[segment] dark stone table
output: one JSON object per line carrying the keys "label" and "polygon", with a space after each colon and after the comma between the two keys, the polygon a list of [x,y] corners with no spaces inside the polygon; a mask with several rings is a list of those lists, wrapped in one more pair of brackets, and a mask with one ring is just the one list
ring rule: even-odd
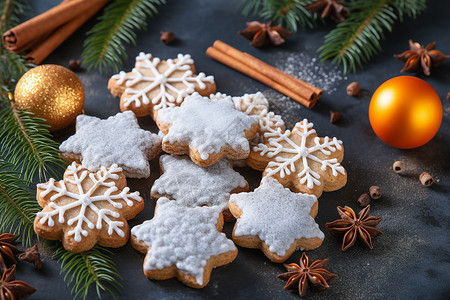
{"label": "dark stone table", "polygon": [[[273,112],[283,116],[289,128],[305,117],[312,122],[320,136],[335,136],[343,140],[345,147],[344,166],[348,173],[348,183],[343,189],[321,195],[317,221],[326,236],[321,248],[307,252],[311,260],[330,258],[329,270],[340,275],[324,293],[309,292],[308,299],[445,299],[450,293],[450,198],[450,102],[444,98],[450,90],[450,61],[432,71],[432,76],[417,75],[432,85],[442,99],[444,115],[440,130],[433,140],[424,146],[411,150],[399,150],[383,143],[374,133],[369,124],[368,109],[371,96],[377,87],[386,80],[401,75],[402,64],[391,56],[407,49],[409,38],[425,44],[436,40],[438,49],[450,54],[450,1],[429,0],[429,8],[415,20],[407,19],[403,24],[398,24],[382,43],[383,52],[355,74],[345,76],[329,62],[318,63],[316,50],[323,42],[323,37],[332,27],[326,26],[295,33],[282,47],[252,48],[247,40],[236,33],[245,27],[245,22],[254,19],[241,16],[237,1],[218,1],[192,0],[188,1],[169,1],[168,5],[159,8],[160,13],[148,23],[148,31],[138,33],[139,41],[136,47],[128,47],[129,58],[124,65],[124,70],[130,70],[134,64],[134,57],[141,51],[148,52],[163,59],[175,57],[179,53],[192,54],[198,70],[215,76],[218,91],[233,95],[263,91],[269,98]],[[201,290],[189,288],[174,279],[163,281],[147,280],[142,271],[143,255],[134,250],[129,243],[124,247],[112,250],[124,285],[121,299],[200,298],[239,299],[261,299],[298,298],[297,292],[283,291],[284,282],[276,278],[284,269],[281,264],[272,263],[258,250],[239,248],[239,254],[234,262],[213,271],[210,283]],[[316,106],[310,110],[259,83],[220,64],[205,55],[205,51],[217,38],[325,89],[325,93]],[[373,202],[371,214],[384,217],[378,228],[385,233],[374,240],[374,249],[370,250],[359,243],[345,252],[340,251],[341,239],[331,235],[325,227],[325,223],[339,218],[335,207],[348,205],[359,211],[356,199],[372,185],[378,185],[382,188],[383,198]],[[29,299],[66,299],[71,297],[70,291],[59,274],[59,264],[47,257],[40,272],[24,264],[18,270],[17,277],[37,287],[38,291]],[[104,118],[119,112],[119,101],[107,91],[107,81],[112,74],[101,75],[94,71],[79,74],[86,91],[85,113]],[[54,52],[45,62],[66,65],[70,59],[79,58],[86,31],[95,23],[91,20]],[[129,180],[130,189],[140,191],[146,202],[146,209],[130,222],[131,227],[153,217],[154,204],[149,195],[149,190],[158,173],[157,163],[152,161],[153,177],[145,180]],[[259,184],[261,173],[246,168],[238,169],[249,181],[252,189]],[[56,0],[31,1],[33,15],[44,11],[56,4]],[[160,31],[173,30],[178,38],[173,45],[167,46],[159,41]],[[351,81],[358,81],[363,89],[359,98],[347,96],[345,88]],[[418,177],[423,170],[432,174],[436,183],[428,188],[419,184]],[[392,171],[392,163],[401,159],[406,165],[406,172],[400,176]],[[335,124],[329,123],[329,110],[343,112],[343,119]],[[141,118],[140,123],[143,128],[156,132],[156,126],[150,118]],[[73,133],[70,129],[55,138],[60,142]],[[302,252],[297,252],[286,262],[298,262]],[[230,236],[232,224],[226,224],[224,231]],[[89,296],[95,298],[95,290]]]}

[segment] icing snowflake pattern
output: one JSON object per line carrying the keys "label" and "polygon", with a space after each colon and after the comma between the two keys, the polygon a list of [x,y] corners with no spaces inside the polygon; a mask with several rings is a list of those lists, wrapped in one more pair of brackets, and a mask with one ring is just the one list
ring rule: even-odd
{"label": "icing snowflake pattern", "polygon": [[[81,165],[77,165],[75,162],[70,165],[66,171],[64,180],[57,182],[52,178],[47,184],[38,184],[37,187],[42,190],[40,196],[43,198],[52,192],[57,192],[50,197],[50,201],[48,206],[54,210],[38,212],[37,217],[40,217],[39,223],[43,224],[47,222],[48,226],[53,227],[55,224],[54,216],[59,223],[65,223],[70,226],[77,223],[73,230],[68,231],[68,236],[74,236],[75,242],[82,242],[82,236],[87,237],[88,231],[83,228],[83,223],[90,229],[101,229],[104,221],[108,227],[108,234],[112,235],[114,232],[121,237],[125,236],[124,231],[120,228],[124,226],[124,222],[114,220],[122,216],[117,212],[107,208],[100,208],[95,204],[100,203],[106,203],[118,210],[123,209],[123,204],[116,200],[123,200],[130,207],[134,205],[134,201],[142,202],[138,192],[129,193],[129,188],[125,187],[119,194],[115,193],[118,189],[114,181],[119,178],[118,172],[123,170],[116,165],[112,165],[109,169],[103,167],[95,173],[91,173]],[[74,217],[66,220],[65,213],[73,209],[79,209],[78,214]],[[94,185],[84,192],[82,184],[88,177]],[[58,200],[62,197],[68,197],[71,201],[64,205],[58,205]],[[92,210],[97,217],[96,220],[91,220],[88,216],[87,209]],[[92,195],[102,186],[108,189],[101,195]],[[78,193],[69,191],[67,185],[73,185],[77,187]],[[73,176],[73,179],[67,176]]]}
{"label": "icing snowflake pattern", "polygon": [[[266,155],[270,158],[276,157],[270,161],[265,172],[265,176],[269,177],[278,173],[281,178],[291,174],[292,172],[296,172],[296,162],[300,160],[304,168],[298,171],[298,176],[301,184],[305,184],[310,190],[316,185],[320,187],[321,183],[319,174],[310,168],[308,160],[316,162],[321,165],[321,170],[324,171],[328,168],[332,171],[333,176],[338,176],[338,172],[345,175],[345,170],[340,164],[337,158],[323,159],[314,154],[318,151],[329,157],[334,151],[342,149],[342,141],[338,140],[334,137],[333,140],[326,136],[321,143],[321,138],[315,136],[313,140],[314,146],[306,146],[306,139],[317,132],[312,128],[314,125],[305,119],[301,122],[296,124],[292,132],[288,130],[283,133],[280,129],[274,130],[272,129],[264,135],[269,138],[268,144],[260,144],[254,148],[254,151],[259,151],[261,156]],[[294,134],[301,137],[300,144],[298,144],[290,138]],[[287,154],[287,158],[277,154]],[[287,144],[287,147],[281,144]]]}
{"label": "icing snowflake pattern", "polygon": [[[168,68],[161,74],[157,68],[161,60],[156,57],[152,57],[152,55],[141,52],[136,59],[136,66],[130,74],[122,71],[111,78],[118,79],[117,84],[125,84],[126,88],[125,93],[130,96],[123,99],[124,106],[128,108],[133,102],[136,107],[140,107],[142,104],[147,105],[152,102],[154,111],[164,108],[178,106],[188,94],[192,94],[195,90],[195,83],[201,90],[206,88],[205,82],[214,83],[214,76],[206,76],[203,72],[196,75],[191,71],[191,66],[194,62],[190,55],[186,55],[178,54],[176,61],[169,59],[167,60]],[[150,100],[147,93],[159,87],[159,94]],[[134,89],[133,86],[141,82],[149,83],[142,89]],[[172,77],[171,75],[177,71],[185,71],[181,77]],[[150,70],[153,76],[147,76],[139,69],[146,70]],[[174,86],[178,83],[182,83],[185,87],[181,89]],[[177,94],[173,96],[170,92]]]}

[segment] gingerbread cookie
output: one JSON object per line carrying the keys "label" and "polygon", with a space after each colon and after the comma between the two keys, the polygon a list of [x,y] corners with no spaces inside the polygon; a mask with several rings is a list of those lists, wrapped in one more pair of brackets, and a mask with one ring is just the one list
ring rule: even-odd
{"label": "gingerbread cookie", "polygon": [[319,247],[322,243],[324,236],[314,219],[317,213],[318,207],[317,198],[312,195],[292,192],[283,186],[273,178],[263,180],[262,185],[253,192],[236,194],[231,195],[229,205],[231,213],[237,218],[233,231],[232,238],[237,245],[248,248],[259,248],[272,262],[282,262],[289,258],[295,250],[300,248],[308,250]]}
{"label": "gingerbread cookie", "polygon": [[131,233],[131,241],[134,248],[146,255],[143,268],[146,276],[152,279],[163,280],[175,277],[187,285],[196,288],[201,288],[207,285],[213,268],[232,262],[237,255],[237,250],[233,242],[222,233],[223,219],[220,207],[191,207],[181,206],[175,201],[163,197],[158,200],[154,218],[132,228]]}
{"label": "gingerbread cookie", "polygon": [[161,144],[162,138],[157,135],[140,128],[133,112],[129,111],[123,113],[119,113],[104,120],[91,116],[81,115],[77,116],[76,133],[60,145],[60,150],[65,158],[81,163],[85,166],[92,172],[97,170],[102,166],[108,167],[114,164],[118,165],[123,169],[123,173],[128,177],[137,178],[150,177],[150,166],[148,161],[160,154],[161,150]]}
{"label": "gingerbread cookie", "polygon": [[[281,117],[269,111],[269,102],[265,96],[260,92],[253,94],[246,94],[242,96],[232,98],[236,109],[243,112],[248,115],[258,116],[260,129],[253,139],[250,142],[250,152],[249,157],[245,160],[239,160],[234,162],[234,166],[242,167],[249,166],[256,170],[263,171],[267,165],[270,159],[265,155],[260,156],[260,151],[255,150],[257,145],[261,143],[265,143],[272,134],[278,130],[283,131],[285,130],[284,122]],[[223,99],[227,96],[221,93],[218,93],[210,95],[210,99]]]}
{"label": "gingerbread cookie", "polygon": [[226,222],[234,220],[234,218],[228,210],[228,203],[231,193],[237,193],[249,191],[249,186],[246,180],[237,172],[233,170],[229,161],[224,159],[211,166],[205,167],[201,167],[195,164],[187,156],[178,156],[164,155],[160,157],[160,169],[162,173],[161,177],[155,181],[151,189],[151,196],[154,201],[163,196],[176,200],[178,204],[189,207],[202,206],[219,206],[222,210]]}
{"label": "gingerbread cookie", "polygon": [[249,140],[255,136],[259,128],[258,118],[254,116],[249,116],[235,109],[230,96],[222,100],[212,100],[206,97],[202,97],[197,93],[194,94],[186,98],[181,107],[170,107],[158,111],[156,123],[161,131],[165,134],[162,144],[163,150],[168,153],[176,155],[189,154],[190,158],[198,165],[203,166],[208,166],[216,163],[223,158],[236,159],[244,159],[248,157],[250,151]]}
{"label": "gingerbread cookie", "polygon": [[52,178],[49,182],[37,185],[37,200],[43,210],[37,214],[34,223],[34,230],[39,236],[51,240],[60,240],[66,250],[73,252],[83,252],[89,250],[97,243],[102,246],[111,247],[120,247],[126,244],[129,236],[129,228],[127,220],[135,217],[144,207],[144,202],[138,192],[130,193],[121,168],[114,164],[109,168],[102,167],[99,171],[92,173],[82,166],[73,162],[64,173],[64,180],[56,181]]}
{"label": "gingerbread cookie", "polygon": [[316,132],[313,128],[313,124],[304,119],[303,121],[296,124],[292,132],[288,130],[284,133],[280,130],[264,134],[269,138],[267,142],[259,144],[254,150],[260,152],[261,157],[266,156],[270,159],[263,174],[263,178],[272,177],[276,179],[284,186],[289,188],[294,192],[299,192],[312,194],[318,197],[325,191],[334,191],[344,186],[347,181],[347,175],[345,169],[340,163],[343,159],[344,149],[341,141],[335,138],[331,139],[329,137],[319,138]]}
{"label": "gingerbread cookie", "polygon": [[139,117],[150,115],[155,119],[155,113],[159,110],[163,108],[179,106],[187,95],[197,92],[206,96],[215,92],[216,88],[213,76],[207,76],[203,73],[195,74],[194,62],[190,55],[186,55],[178,54],[176,59],[161,60],[149,54],[145,54],[141,52],[136,59],[135,67],[132,71],[127,73],[123,71],[118,74],[112,76],[108,83],[108,88],[114,96],[121,97],[120,106],[122,111],[131,110]]}

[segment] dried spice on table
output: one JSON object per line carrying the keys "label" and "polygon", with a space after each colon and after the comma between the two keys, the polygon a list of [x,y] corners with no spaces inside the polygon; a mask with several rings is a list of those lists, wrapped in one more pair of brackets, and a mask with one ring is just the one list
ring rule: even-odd
{"label": "dried spice on table", "polygon": [[22,281],[16,280],[15,281],[16,265],[14,265],[5,271],[2,276],[0,282],[0,299],[4,300],[8,300],[23,299],[28,297],[32,294],[38,289],[35,288]]}
{"label": "dried spice on table", "polygon": [[15,257],[15,255],[21,253],[22,251],[17,248],[14,244],[18,238],[20,236],[7,233],[5,233],[0,235],[0,273],[1,273],[5,272],[9,263],[16,263],[17,261]]}
{"label": "dried spice on table", "polygon": [[256,47],[262,47],[263,45],[270,44],[277,46],[285,42],[285,39],[291,35],[292,33],[280,26],[272,26],[271,21],[266,24],[261,23],[257,21],[252,22],[247,22],[247,27],[245,30],[239,31],[239,35],[240,34],[251,41],[250,45]]}
{"label": "dried spice on table", "polygon": [[26,261],[32,263],[36,269],[41,269],[42,267],[42,262],[40,258],[40,253],[39,253],[37,245],[34,245],[26,250],[25,252],[19,255],[19,259],[23,261]]}
{"label": "dried spice on table", "polygon": [[284,264],[284,266],[288,272],[278,275],[278,278],[287,281],[284,289],[289,290],[293,290],[298,289],[300,297],[305,295],[310,284],[313,290],[314,289],[318,291],[323,291],[329,288],[328,282],[332,281],[339,276],[330,272],[325,269],[328,263],[328,259],[314,261],[309,267],[309,260],[304,251],[300,260],[300,265],[294,263],[288,264]]}
{"label": "dried spice on table", "polygon": [[400,54],[393,56],[398,59],[405,62],[405,65],[401,72],[413,72],[422,70],[424,74],[428,76],[431,74],[430,69],[441,64],[449,58],[450,58],[450,55],[444,55],[440,50],[435,50],[436,42],[433,42],[424,47],[420,44],[411,40],[409,40],[410,49]]}
{"label": "dried spice on table", "polygon": [[326,227],[333,233],[340,234],[344,233],[342,248],[343,252],[355,244],[357,236],[368,248],[373,249],[372,238],[378,236],[382,235],[382,232],[375,227],[382,221],[382,217],[369,217],[370,204],[359,212],[357,217],[352,208],[346,206],[343,208],[339,206],[337,208],[338,212],[342,219],[326,223]]}
{"label": "dried spice on table", "polygon": [[328,17],[335,23],[339,23],[344,22],[346,18],[350,16],[349,12],[341,2],[332,0],[320,0],[306,6],[305,7],[306,9],[321,14],[320,16],[324,19]]}

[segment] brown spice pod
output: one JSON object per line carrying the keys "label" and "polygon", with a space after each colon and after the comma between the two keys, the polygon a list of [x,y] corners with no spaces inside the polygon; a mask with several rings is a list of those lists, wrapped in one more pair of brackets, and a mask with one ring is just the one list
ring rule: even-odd
{"label": "brown spice pod", "polygon": [[371,186],[369,189],[369,193],[371,198],[375,200],[380,198],[381,196],[381,190],[379,186]]}
{"label": "brown spice pod", "polygon": [[432,185],[434,182],[433,178],[432,177],[429,173],[425,172],[423,172],[419,177],[419,179],[422,185],[427,186],[427,187]]}
{"label": "brown spice pod", "polygon": [[330,110],[329,113],[330,111],[330,122],[334,124],[336,122],[340,119],[341,119],[341,118],[343,114],[339,112],[335,112]]}
{"label": "brown spice pod", "polygon": [[175,36],[173,32],[172,31],[168,31],[166,32],[161,32],[161,34],[160,41],[167,45],[168,44],[172,43],[175,39]]}
{"label": "brown spice pod", "polygon": [[401,173],[403,170],[403,163],[400,161],[396,161],[395,163],[394,161],[393,168],[394,172],[399,173]]}
{"label": "brown spice pod", "polygon": [[354,97],[358,95],[360,91],[360,86],[358,82],[352,82],[347,86],[346,91],[349,96],[354,96]]}
{"label": "brown spice pod", "polygon": [[371,200],[370,196],[368,195],[370,194],[365,193],[363,194],[359,197],[357,201],[360,206],[364,208],[365,207],[369,205]]}

